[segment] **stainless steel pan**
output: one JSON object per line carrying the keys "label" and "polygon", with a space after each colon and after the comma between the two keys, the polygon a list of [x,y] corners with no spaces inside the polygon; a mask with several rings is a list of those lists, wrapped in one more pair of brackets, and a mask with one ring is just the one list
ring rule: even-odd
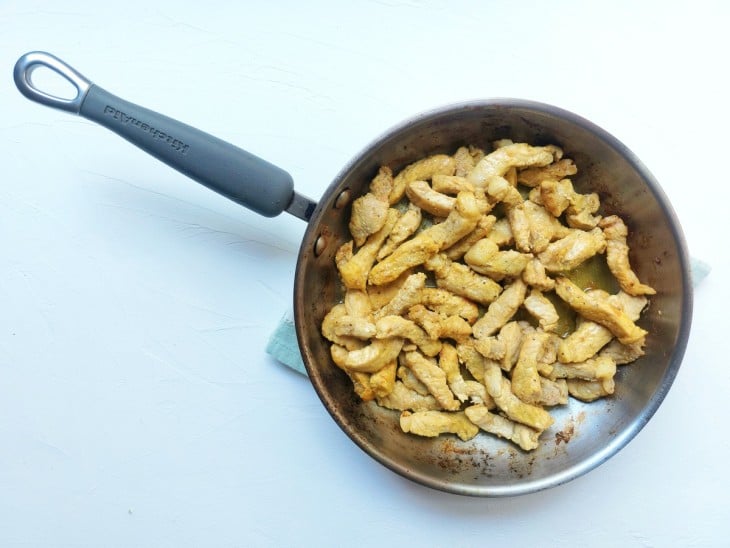
{"label": "stainless steel pan", "polygon": [[[498,496],[528,493],[564,483],[589,471],[615,454],[641,430],[663,401],[678,371],[687,344],[692,314],[692,294],[687,251],[680,225],[666,196],[651,174],[623,144],[595,125],[571,113],[552,106],[522,100],[500,99],[459,104],[418,115],[383,134],[344,167],[317,203],[296,193],[288,173],[234,146],[184,124],[125,101],[101,89],[66,64],[46,52],[32,52],[21,57],[15,66],[14,79],[21,93],[36,102],[75,113],[103,125],[191,178],[265,216],[275,216],[284,210],[308,222],[299,253],[294,284],[294,312],[299,345],[311,382],[331,416],[350,438],[376,460],[405,477],[434,488],[467,495]],[[558,144],[580,169],[574,182],[578,190],[599,192],[605,213],[620,213],[631,229],[632,264],[640,277],[658,290],[640,324],[650,332],[645,357],[619,371],[615,396],[588,405],[575,401],[554,413],[556,424],[541,437],[544,441],[539,449],[527,454],[492,436],[481,435],[466,443],[450,437],[426,439],[404,434],[398,427],[398,414],[358,400],[347,377],[331,362],[328,345],[318,330],[326,311],[343,297],[333,255],[338,247],[350,238],[347,227],[350,201],[364,192],[380,165],[388,165],[395,171],[420,157],[439,152],[450,153],[463,144],[484,146],[501,137],[536,144]],[[74,85],[77,96],[67,101],[45,93],[32,85],[31,72],[41,65],[57,72]]]}

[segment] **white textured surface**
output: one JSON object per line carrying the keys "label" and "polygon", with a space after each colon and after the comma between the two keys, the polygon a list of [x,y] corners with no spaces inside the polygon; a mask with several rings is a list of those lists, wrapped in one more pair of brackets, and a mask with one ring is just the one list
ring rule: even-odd
{"label": "white textured surface", "polygon": [[[0,155],[0,546],[193,546],[338,545],[719,546],[727,542],[728,441],[724,426],[730,371],[725,353],[729,268],[725,239],[728,117],[726,71],[728,9],[724,2],[448,2],[395,1],[345,2],[107,2],[6,0],[0,4]],[[317,198],[344,163],[375,135],[418,110],[473,97],[512,96],[545,101],[575,111],[611,131],[639,155],[660,180],[682,220],[691,252],[713,264],[713,272],[696,292],[694,326],[684,364],[666,401],[641,434],[614,458],[583,478],[547,492],[500,501],[466,498],[430,491],[396,476],[359,451],[334,425],[304,377],[274,363],[264,352],[266,338],[290,303],[296,252],[305,225],[289,216],[265,220],[203,189],[91,123],[27,102],[12,85],[11,68],[21,53],[36,49],[50,50],[110,91],[225,138],[289,170],[301,192]]]}

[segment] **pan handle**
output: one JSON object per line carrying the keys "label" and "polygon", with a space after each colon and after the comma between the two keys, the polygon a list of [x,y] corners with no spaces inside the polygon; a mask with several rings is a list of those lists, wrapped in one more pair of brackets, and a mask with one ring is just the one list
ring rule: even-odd
{"label": "pan handle", "polygon": [[[30,52],[19,58],[14,69],[15,83],[21,93],[28,98],[41,104],[76,114],[104,126],[178,171],[230,199],[264,216],[273,217],[285,210],[307,222],[311,216],[317,203],[293,191],[293,178],[284,170],[227,142],[173,119],[119,98],[94,84],[65,62],[47,52]],[[72,84],[76,91],[75,97],[68,99],[55,96],[36,87],[31,80],[32,71],[40,67],[50,69]]]}

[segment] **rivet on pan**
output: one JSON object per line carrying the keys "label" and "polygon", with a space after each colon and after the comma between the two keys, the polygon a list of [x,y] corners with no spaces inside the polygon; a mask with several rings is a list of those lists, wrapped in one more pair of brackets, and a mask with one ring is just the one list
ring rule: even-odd
{"label": "rivet on pan", "polygon": [[335,209],[340,209],[344,207],[349,203],[350,199],[350,189],[345,189],[338,195],[335,201],[334,206]]}
{"label": "rivet on pan", "polygon": [[317,237],[317,238],[314,245],[314,253],[316,257],[320,256],[325,249],[326,247],[326,240],[324,236],[321,235]]}

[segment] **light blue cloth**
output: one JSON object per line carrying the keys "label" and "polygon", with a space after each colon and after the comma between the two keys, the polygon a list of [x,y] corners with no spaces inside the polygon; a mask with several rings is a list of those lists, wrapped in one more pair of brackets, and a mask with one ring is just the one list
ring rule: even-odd
{"label": "light blue cloth", "polygon": [[295,370],[306,375],[306,369],[301,357],[296,335],[294,321],[291,313],[287,313],[282,318],[276,328],[270,337],[266,347],[266,352],[278,361]]}
{"label": "light blue cloth", "polygon": [[[295,370],[306,375],[306,370],[300,352],[297,341],[294,323],[291,313],[287,313],[280,321],[277,327],[270,337],[265,351],[278,361]],[[695,287],[709,274],[711,267],[706,263],[697,259],[692,259],[691,268],[693,287]]]}

